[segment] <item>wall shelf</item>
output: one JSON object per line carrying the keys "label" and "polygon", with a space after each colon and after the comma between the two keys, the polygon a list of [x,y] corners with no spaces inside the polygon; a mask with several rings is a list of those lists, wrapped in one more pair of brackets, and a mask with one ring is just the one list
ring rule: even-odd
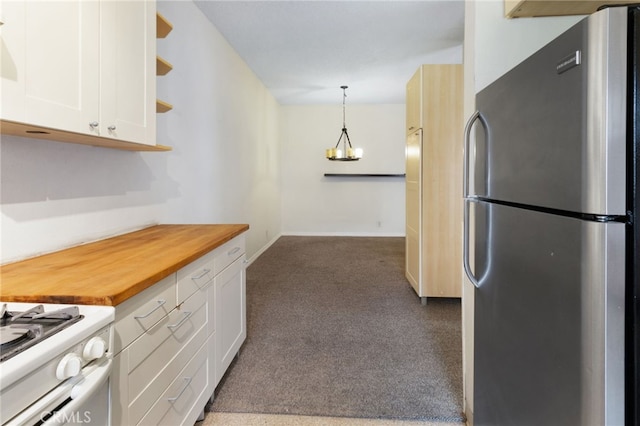
{"label": "wall shelf", "polygon": [[156,112],[159,113],[164,113],[170,111],[173,107],[172,105],[166,102],[160,100],[156,100]]}
{"label": "wall shelf", "polygon": [[324,173],[324,177],[399,177],[403,178],[407,175],[403,173],[401,174],[396,174],[374,173]]}
{"label": "wall shelf", "polygon": [[160,13],[156,13],[157,19],[157,23],[156,34],[157,38],[164,38],[172,31],[173,27],[171,23],[162,15]]}
{"label": "wall shelf", "polygon": [[593,13],[601,6],[608,5],[617,5],[637,3],[637,0],[598,0],[600,1],[586,0],[559,1],[557,0],[505,0],[505,16],[509,18],[528,17],[555,16],[578,15],[585,15]]}
{"label": "wall shelf", "polygon": [[[164,38],[172,31],[173,27],[172,25],[163,15],[156,11],[156,38]],[[170,72],[174,67],[167,61],[159,56],[156,56],[156,76],[163,76]],[[172,110],[173,106],[169,103],[156,98],[156,113],[165,113]]]}
{"label": "wall shelf", "polygon": [[157,76],[161,76],[165,75],[170,72],[173,68],[171,64],[162,58],[158,56],[156,58],[156,74]]}

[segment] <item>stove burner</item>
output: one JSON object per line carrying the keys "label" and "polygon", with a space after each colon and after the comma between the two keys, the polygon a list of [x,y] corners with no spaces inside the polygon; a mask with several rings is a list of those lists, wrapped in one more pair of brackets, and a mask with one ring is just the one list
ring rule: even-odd
{"label": "stove burner", "polygon": [[4,348],[13,345],[17,344],[25,340],[36,338],[36,334],[31,328],[27,327],[4,326],[0,328],[0,347]]}
{"label": "stove burner", "polygon": [[6,360],[56,333],[83,318],[76,305],[53,311],[45,312],[43,305],[37,305],[23,312],[12,312],[7,309],[7,305],[3,304],[0,310],[0,362]]}

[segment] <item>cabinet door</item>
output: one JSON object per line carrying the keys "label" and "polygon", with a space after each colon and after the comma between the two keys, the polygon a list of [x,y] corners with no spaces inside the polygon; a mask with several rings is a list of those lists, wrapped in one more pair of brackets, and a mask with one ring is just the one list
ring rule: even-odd
{"label": "cabinet door", "polygon": [[99,5],[95,2],[76,0],[63,1],[33,2],[2,1],[0,13],[4,24],[0,27],[1,41],[1,62],[2,106],[0,114],[2,119],[20,122],[35,123],[41,126],[83,133],[93,133],[90,123],[98,119],[99,42],[97,29],[99,25]]}
{"label": "cabinet door", "polygon": [[426,297],[460,297],[462,277],[461,273],[462,209],[462,142],[463,138],[462,89],[463,70],[461,65],[447,65],[423,65],[423,98],[422,191],[422,240],[423,284]]}
{"label": "cabinet door", "polygon": [[100,6],[101,23],[100,28],[100,68],[101,72],[100,91],[101,106],[100,121],[100,131],[102,136],[151,145],[155,145],[155,63],[156,51],[155,28],[156,22],[154,1],[101,1]]}
{"label": "cabinet door", "polygon": [[246,337],[246,316],[245,275],[244,256],[242,256],[214,278],[215,297],[216,345],[216,384],[217,384],[239,350]]}

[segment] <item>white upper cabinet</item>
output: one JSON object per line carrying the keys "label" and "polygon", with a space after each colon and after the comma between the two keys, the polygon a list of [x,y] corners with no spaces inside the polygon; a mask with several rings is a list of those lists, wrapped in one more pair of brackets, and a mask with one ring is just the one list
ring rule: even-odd
{"label": "white upper cabinet", "polygon": [[84,133],[93,132],[89,124],[99,118],[99,98],[99,3],[86,1],[41,2],[19,1],[2,1],[0,14],[3,24],[0,28],[1,40],[1,76],[2,100],[0,114],[3,119]]}
{"label": "white upper cabinet", "polygon": [[129,141],[147,144],[155,144],[156,114],[155,108],[156,94],[156,35],[155,24],[156,20],[155,1],[102,1],[100,9],[101,20],[100,45],[100,101],[101,106],[100,121],[100,135]]}
{"label": "white upper cabinet", "polygon": [[68,0],[62,1],[13,1],[1,0],[0,5],[0,54],[1,100],[0,119],[8,121],[62,131],[155,146],[155,1]]}

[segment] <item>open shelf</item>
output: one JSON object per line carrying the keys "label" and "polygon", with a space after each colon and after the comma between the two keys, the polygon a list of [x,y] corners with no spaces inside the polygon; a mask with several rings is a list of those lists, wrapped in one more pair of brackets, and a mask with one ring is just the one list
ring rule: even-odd
{"label": "open shelf", "polygon": [[[156,38],[164,38],[172,31],[173,27],[171,23],[160,13],[156,12],[157,23],[156,34]],[[171,71],[174,67],[169,62],[159,56],[156,56],[156,75],[161,76],[165,75]],[[173,107],[170,103],[157,99],[156,100],[156,113],[164,113],[170,111]]]}
{"label": "open shelf", "polygon": [[157,23],[156,34],[157,38],[164,38],[172,31],[173,27],[171,23],[159,13],[157,11]]}
{"label": "open shelf", "polygon": [[172,105],[166,102],[162,101],[158,99],[157,101],[156,99],[156,112],[159,113],[164,113],[170,111],[173,107]]}
{"label": "open shelf", "polygon": [[158,56],[157,55],[156,62],[156,75],[161,76],[165,75],[170,72],[173,68],[173,66],[168,62],[162,58]]}
{"label": "open shelf", "polygon": [[576,0],[570,1],[544,0],[505,0],[505,14],[508,18],[529,17],[554,16],[577,15],[585,15],[593,13],[600,7],[604,5],[617,5],[637,3],[637,0],[602,0],[598,1],[586,0],[580,1]]}

